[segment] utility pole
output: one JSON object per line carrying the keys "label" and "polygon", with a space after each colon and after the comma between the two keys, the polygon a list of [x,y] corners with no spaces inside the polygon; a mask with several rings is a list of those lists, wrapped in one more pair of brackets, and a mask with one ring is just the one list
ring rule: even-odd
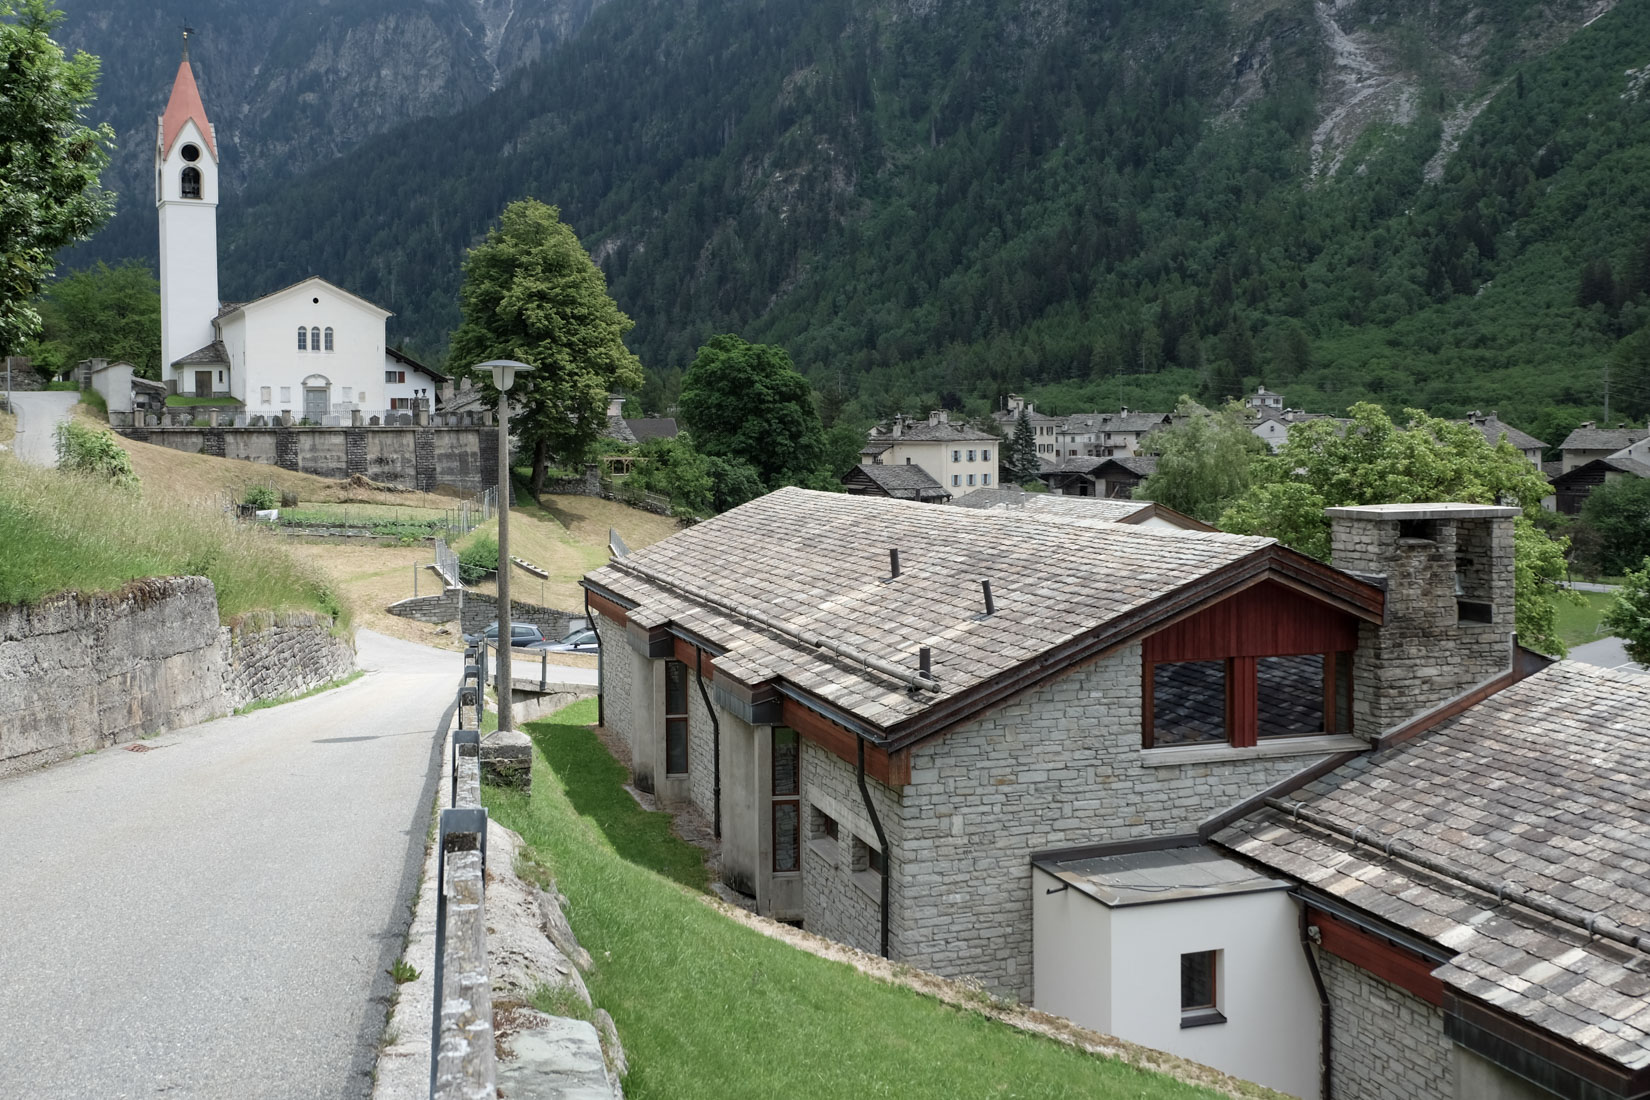
{"label": "utility pole", "polygon": [[1603,411],[1603,417],[1602,426],[1606,428],[1610,427],[1610,367],[1607,363],[1604,368]]}

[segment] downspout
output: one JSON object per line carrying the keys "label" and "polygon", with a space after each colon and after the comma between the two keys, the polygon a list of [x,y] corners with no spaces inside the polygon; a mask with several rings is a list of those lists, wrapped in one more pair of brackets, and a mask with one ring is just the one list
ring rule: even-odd
{"label": "downspout", "polygon": [[865,738],[861,735],[857,739],[858,752],[857,761],[857,774],[858,786],[882,852],[880,911],[880,953],[883,958],[889,958],[890,878],[891,852],[879,817],[870,795],[865,777]]}
{"label": "downspout", "polygon": [[[603,654],[598,632],[597,656],[598,660],[598,690],[597,694],[598,710],[598,720],[597,725],[605,727],[604,702]],[[595,632],[596,626],[590,605],[590,592],[588,588],[584,590],[584,606],[586,626]]]}
{"label": "downspout", "polygon": [[711,722],[713,731],[713,836],[720,841],[722,835],[721,824],[720,733],[718,716],[706,689],[702,671],[703,649],[695,645],[696,665],[695,669],[699,690]]}
{"label": "downspout", "polygon": [[1331,1006],[1328,994],[1314,951],[1309,927],[1305,900],[1297,895],[1296,900],[1300,907],[1299,919],[1300,941],[1319,1001],[1321,1026],[1320,1045],[1320,1084],[1321,1100],[1333,1100],[1332,1077],[1332,1035]]}

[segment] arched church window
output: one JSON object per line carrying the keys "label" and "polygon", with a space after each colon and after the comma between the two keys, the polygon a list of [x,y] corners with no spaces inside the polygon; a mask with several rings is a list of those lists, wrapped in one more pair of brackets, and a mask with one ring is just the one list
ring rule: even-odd
{"label": "arched church window", "polygon": [[324,350],[329,352],[334,350],[334,335],[332,327],[329,326],[324,329]]}
{"label": "arched church window", "polygon": [[301,325],[297,331],[297,350],[303,351],[307,349],[307,329]]}
{"label": "arched church window", "polygon": [[316,351],[320,351],[322,342],[320,329],[317,327],[310,328],[310,342],[311,350]]}
{"label": "arched church window", "polygon": [[202,199],[202,177],[199,169],[189,165],[183,169],[180,179],[181,185],[181,196],[186,199]]}

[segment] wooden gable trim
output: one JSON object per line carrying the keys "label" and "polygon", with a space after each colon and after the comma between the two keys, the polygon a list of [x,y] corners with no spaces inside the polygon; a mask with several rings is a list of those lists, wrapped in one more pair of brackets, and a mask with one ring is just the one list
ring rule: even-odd
{"label": "wooden gable trim", "polygon": [[609,620],[620,625],[626,625],[628,621],[627,610],[612,600],[593,591],[587,589],[587,600],[591,609]]}
{"label": "wooden gable trim", "polygon": [[1432,972],[1438,964],[1324,911],[1308,906],[1308,921],[1319,929],[1321,947],[1327,952],[1355,965],[1435,1006],[1443,1005],[1444,985]]}
{"label": "wooden gable trim", "polygon": [[[785,697],[781,705],[781,723],[795,730],[803,737],[857,768],[858,736],[825,718],[793,698]],[[890,787],[903,787],[911,782],[910,752],[902,750],[891,752],[867,740],[865,751],[865,773]]]}

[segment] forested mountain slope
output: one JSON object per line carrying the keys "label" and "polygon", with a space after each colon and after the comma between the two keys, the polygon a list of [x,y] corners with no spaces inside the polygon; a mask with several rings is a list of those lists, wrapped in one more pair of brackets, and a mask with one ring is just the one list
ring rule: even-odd
{"label": "forested mountain slope", "polygon": [[67,15],[56,36],[67,48],[88,50],[103,61],[97,119],[113,123],[120,143],[104,184],[117,192],[120,216],[93,242],[70,257],[75,264],[132,256],[151,256],[157,246],[152,177],[156,117],[163,111],[178,65],[185,21],[195,30],[189,49],[205,102],[225,153],[223,182],[233,196],[250,180],[277,179],[326,164],[367,137],[431,115],[447,115],[488,95],[511,70],[543,56],[578,30],[601,0],[332,0],[203,0],[157,6],[125,0],[58,0]]}
{"label": "forested mountain slope", "polygon": [[1006,389],[1030,390],[1055,407],[1168,404],[1181,391],[1223,395],[1261,378],[1299,405],[1335,409],[1363,397],[1450,413],[1489,406],[1541,435],[1600,401],[1605,364],[1616,361],[1613,414],[1650,408],[1643,292],[1650,285],[1647,116],[1639,71],[1650,64],[1650,4],[1356,0],[1352,3],[1075,0],[776,0],[686,4],[664,0],[612,0],[550,58],[518,69],[475,106],[365,141],[349,157],[298,177],[256,186],[223,212],[225,295],[250,294],[317,271],[397,311],[396,335],[436,353],[456,318],[457,262],[509,199],[529,194],[557,204],[607,272],[617,300],[639,322],[629,341],[655,375],[653,405],[705,336],[727,330],[784,344],[824,388],[870,414],[935,401],[982,404]]}

